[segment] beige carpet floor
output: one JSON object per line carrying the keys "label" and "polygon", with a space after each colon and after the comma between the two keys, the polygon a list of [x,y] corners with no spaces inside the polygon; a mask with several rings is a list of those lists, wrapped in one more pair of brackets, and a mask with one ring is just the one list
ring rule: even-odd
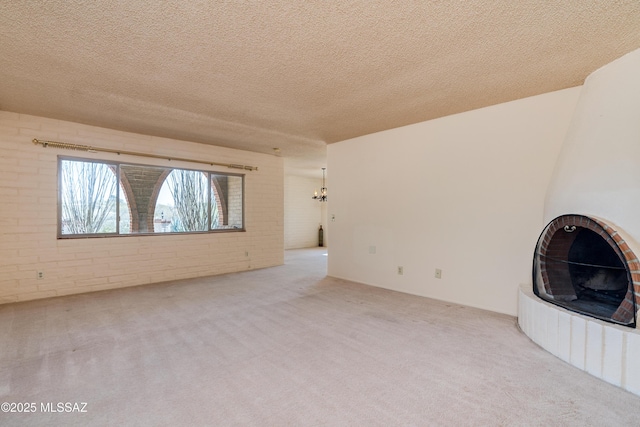
{"label": "beige carpet floor", "polygon": [[[326,277],[326,257],[322,249],[288,251],[285,266],[233,274],[0,306],[0,402],[35,403],[36,413],[0,413],[1,426],[101,425],[208,426],[640,426],[640,398],[586,374],[543,351],[519,331],[513,317],[409,295]],[[60,403],[86,404],[84,413],[42,412]]]}

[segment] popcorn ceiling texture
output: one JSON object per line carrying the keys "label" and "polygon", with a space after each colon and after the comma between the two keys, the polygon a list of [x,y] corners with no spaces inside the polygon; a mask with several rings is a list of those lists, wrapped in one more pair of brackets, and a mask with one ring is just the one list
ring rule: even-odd
{"label": "popcorn ceiling texture", "polygon": [[1,2],[0,11],[0,109],[140,133],[273,154],[273,147],[280,147],[282,156],[316,168],[323,161],[327,144],[365,134],[582,84],[588,73],[640,46],[640,4],[637,0],[556,2],[537,0],[511,2],[500,0],[468,1],[393,2],[383,1],[297,2],[278,0],[266,2],[100,1],[57,1],[41,2]]}

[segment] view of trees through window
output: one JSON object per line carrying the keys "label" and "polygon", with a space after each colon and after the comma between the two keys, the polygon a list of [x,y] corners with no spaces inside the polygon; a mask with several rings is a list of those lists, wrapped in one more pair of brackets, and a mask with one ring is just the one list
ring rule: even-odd
{"label": "view of trees through window", "polygon": [[60,193],[61,199],[63,233],[70,234],[87,234],[111,232],[115,232],[116,193],[117,181],[113,165],[99,163],[63,161],[61,165],[61,189]]}
{"label": "view of trees through window", "polygon": [[208,187],[206,177],[201,173],[192,171],[180,170],[175,170],[170,173],[167,181],[170,185],[170,189],[177,214],[175,227],[175,231],[205,231],[208,227],[208,211],[209,207],[208,194]]}
{"label": "view of trees through window", "polygon": [[243,230],[243,176],[202,171],[61,158],[59,162],[59,234],[65,237],[74,236],[201,232],[225,230]]}

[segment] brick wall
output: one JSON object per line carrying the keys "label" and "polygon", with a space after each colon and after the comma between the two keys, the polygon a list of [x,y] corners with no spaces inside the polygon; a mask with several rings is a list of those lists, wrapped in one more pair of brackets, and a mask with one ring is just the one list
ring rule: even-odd
{"label": "brick wall", "polygon": [[[283,161],[278,157],[194,143],[116,131],[57,120],[0,111],[0,303],[26,300],[139,285],[170,280],[212,275],[283,264],[284,234],[284,216]],[[258,172],[245,172],[245,232],[180,235],[135,236],[81,239],[57,239],[57,155],[108,160],[128,161],[166,167],[168,161],[104,153],[76,152],[38,146],[30,142],[33,138],[164,155],[259,166]],[[170,166],[226,172],[238,172],[226,168],[172,161]],[[37,279],[37,272],[43,272],[43,279]]]}
{"label": "brick wall", "polygon": [[126,199],[129,204],[131,223],[131,231],[145,233],[154,231],[154,221],[155,205],[159,191],[171,169],[166,168],[151,168],[132,165],[127,165],[122,167],[121,183],[123,188],[126,193]]}
{"label": "brick wall", "polygon": [[227,194],[227,209],[228,219],[224,225],[241,227],[242,223],[242,200],[240,196],[242,193],[242,180],[237,177],[228,177],[226,181],[227,187],[226,195]]}

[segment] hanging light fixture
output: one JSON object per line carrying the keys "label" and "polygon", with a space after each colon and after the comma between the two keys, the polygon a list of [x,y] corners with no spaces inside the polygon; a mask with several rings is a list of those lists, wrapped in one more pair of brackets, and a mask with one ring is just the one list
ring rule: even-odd
{"label": "hanging light fixture", "polygon": [[326,202],[327,200],[327,189],[325,185],[325,172],[326,168],[322,168],[323,177],[322,180],[322,187],[320,191],[320,196],[317,191],[314,191],[314,195],[311,199],[317,200],[321,202]]}

